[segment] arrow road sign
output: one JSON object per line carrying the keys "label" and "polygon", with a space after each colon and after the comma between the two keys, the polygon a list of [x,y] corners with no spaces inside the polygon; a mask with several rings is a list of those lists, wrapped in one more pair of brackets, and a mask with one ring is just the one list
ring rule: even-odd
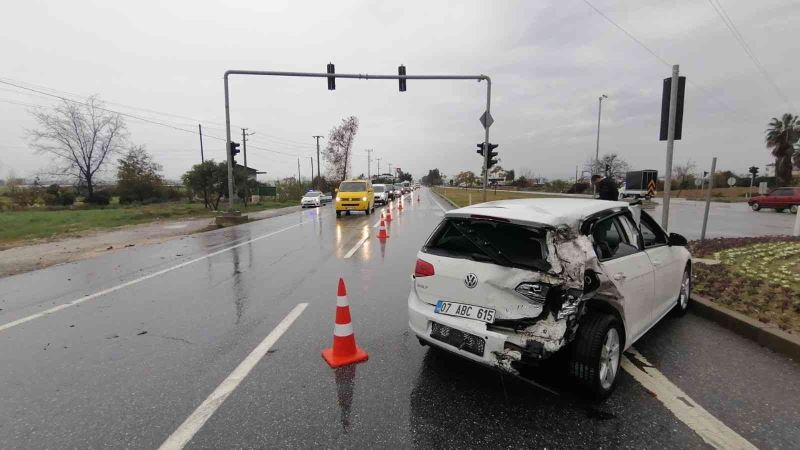
{"label": "arrow road sign", "polygon": [[481,123],[485,129],[487,129],[493,124],[494,120],[490,113],[487,111],[481,115],[480,120]]}

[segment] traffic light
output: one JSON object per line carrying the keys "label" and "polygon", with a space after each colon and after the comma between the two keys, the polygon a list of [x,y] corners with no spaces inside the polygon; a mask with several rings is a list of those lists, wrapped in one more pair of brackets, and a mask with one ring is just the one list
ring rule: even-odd
{"label": "traffic light", "polygon": [[240,144],[232,141],[231,140],[229,150],[232,161],[235,158],[236,154],[240,153],[240,150],[237,148],[241,145]]}
{"label": "traffic light", "polygon": [[605,176],[608,177],[610,172],[610,168],[611,168],[609,164],[606,164],[605,167]]}
{"label": "traffic light", "polygon": [[[489,143],[489,154],[488,165],[487,169],[498,163],[498,160],[494,159],[499,153],[492,150],[496,149],[500,144],[493,144]],[[475,152],[480,155],[485,157],[484,148],[484,144],[482,143],[477,144],[478,150]]]}
{"label": "traffic light", "polygon": [[759,170],[759,168],[755,166],[751,166],[749,169],[749,173],[751,173],[753,178],[756,178],[758,174]]}
{"label": "traffic light", "polygon": [[[406,79],[399,79],[399,91],[401,92],[405,92],[406,90]],[[404,65],[400,65],[398,68],[398,75],[403,76],[407,75],[406,74],[406,69]]]}
{"label": "traffic light", "polygon": [[[331,77],[327,77],[328,90],[335,90],[335,77],[329,76]],[[330,74],[335,74],[335,68],[334,64],[328,62],[327,67],[327,73]]]}

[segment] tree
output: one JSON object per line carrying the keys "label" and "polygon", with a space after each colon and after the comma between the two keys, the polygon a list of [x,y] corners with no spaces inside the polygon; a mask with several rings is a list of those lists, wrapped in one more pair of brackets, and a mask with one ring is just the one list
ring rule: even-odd
{"label": "tree", "polygon": [[328,144],[323,155],[326,162],[326,166],[329,176],[332,180],[342,180],[347,179],[347,174],[352,163],[351,158],[352,147],[359,127],[359,121],[355,116],[351,116],[343,120],[341,124],[331,129],[328,139]]}
{"label": "tree", "polygon": [[133,146],[128,151],[118,162],[117,179],[117,192],[121,204],[136,202],[157,201],[163,199],[164,181],[160,173],[162,166],[152,160],[152,156],[148,154],[144,146]]}
{"label": "tree", "polygon": [[438,168],[429,170],[428,174],[422,177],[421,182],[426,185],[442,185],[442,178]]}
{"label": "tree", "polygon": [[97,176],[114,154],[118,153],[123,148],[127,135],[125,123],[120,115],[104,109],[102,103],[96,96],[92,96],[85,103],[81,103],[65,100],[58,106],[49,111],[32,111],[39,128],[27,131],[33,140],[33,146],[38,152],[51,154],[57,165],[57,174],[70,176],[76,178],[79,185],[86,187],[87,198],[91,200],[94,196]]}
{"label": "tree", "polygon": [[455,184],[459,186],[462,184],[464,184],[468,187],[473,185],[477,178],[475,174],[471,171],[464,171],[466,172],[461,172],[455,176]]}
{"label": "tree", "polygon": [[606,166],[609,166],[608,176],[612,178],[623,178],[626,172],[630,170],[630,165],[616,153],[603,154],[597,162],[594,158],[589,159],[585,164],[585,169],[594,174],[606,175]]}
{"label": "tree", "polygon": [[397,171],[397,177],[400,182],[406,181],[411,182],[413,179],[412,175],[408,172],[404,172],[398,168]]}
{"label": "tree", "polygon": [[228,187],[227,182],[227,162],[222,162],[218,163],[213,160],[206,160],[204,163],[193,165],[191,169],[182,176],[182,180],[185,186],[195,195],[204,195],[205,203],[207,207],[213,210],[218,210],[219,202],[227,192]]}
{"label": "tree", "polygon": [[692,174],[696,166],[694,162],[689,158],[684,164],[678,164],[673,167],[673,179],[678,181],[677,189],[686,189],[691,187],[691,183],[693,183],[694,177]]}
{"label": "tree", "polygon": [[771,153],[775,158],[775,166],[776,176],[779,180],[781,185],[791,185],[792,181],[792,158],[795,152],[795,146],[800,138],[800,118],[786,112],[780,119],[773,117],[768,127],[765,131],[765,139],[766,147],[771,149]]}
{"label": "tree", "polygon": [[515,172],[512,168],[510,171],[509,169],[506,173],[505,181],[512,182],[514,181],[515,177]]}

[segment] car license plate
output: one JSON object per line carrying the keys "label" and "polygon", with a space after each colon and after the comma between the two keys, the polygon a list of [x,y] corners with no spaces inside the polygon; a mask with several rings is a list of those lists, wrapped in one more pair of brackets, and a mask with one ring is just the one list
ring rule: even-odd
{"label": "car license plate", "polygon": [[494,309],[480,307],[478,306],[440,300],[436,304],[434,312],[440,314],[466,318],[490,323],[494,322],[495,313]]}

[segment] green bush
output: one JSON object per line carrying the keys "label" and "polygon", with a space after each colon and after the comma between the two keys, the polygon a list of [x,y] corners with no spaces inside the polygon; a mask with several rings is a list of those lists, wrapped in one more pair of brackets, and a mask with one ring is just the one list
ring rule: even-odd
{"label": "green bush", "polygon": [[76,199],[75,193],[70,189],[66,189],[60,191],[58,196],[60,204],[63,206],[69,206],[74,204]]}
{"label": "green bush", "polygon": [[89,204],[101,206],[109,205],[112,195],[112,193],[108,190],[99,190],[101,191],[96,191],[86,200]]}

